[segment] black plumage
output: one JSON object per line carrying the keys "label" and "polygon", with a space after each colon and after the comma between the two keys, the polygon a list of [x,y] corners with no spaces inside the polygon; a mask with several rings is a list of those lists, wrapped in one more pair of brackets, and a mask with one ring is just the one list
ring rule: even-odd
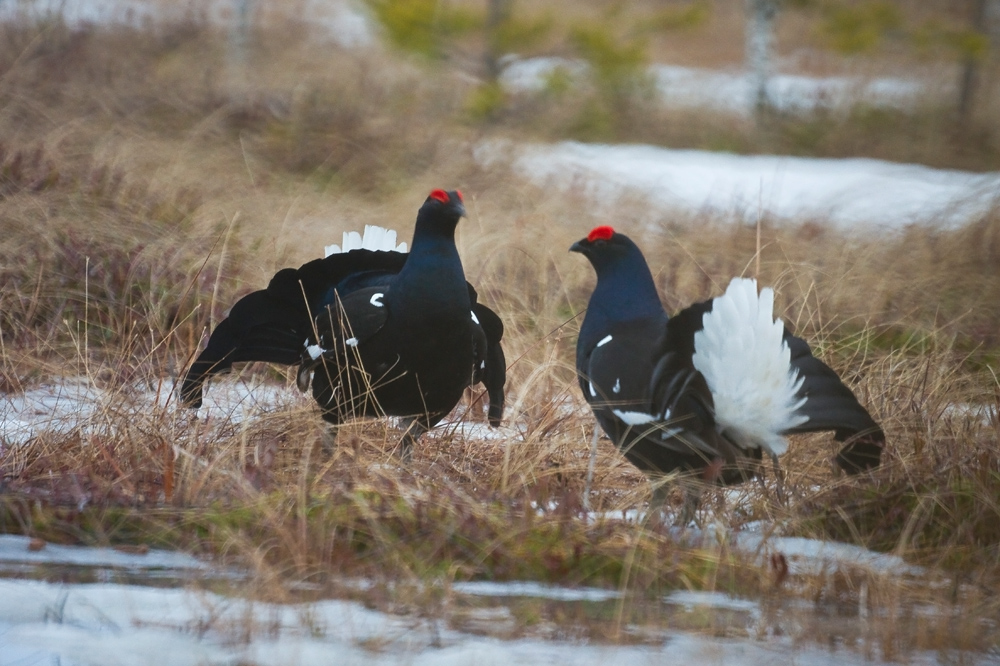
{"label": "black plumage", "polygon": [[[590,259],[598,277],[578,339],[576,362],[580,386],[601,427],[635,466],[654,477],[677,471],[691,473],[707,482],[726,484],[742,482],[756,474],[764,451],[775,457],[784,450],[784,434],[833,430],[836,440],[847,442],[835,460],[849,474],[877,467],[884,442],[884,432],[832,369],[813,356],[807,343],[773,321],[768,300],[766,320],[737,322],[733,330],[722,330],[719,321],[732,321],[740,300],[757,302],[756,282],[736,280],[724,296],[694,304],[669,318],[663,308],[647,264],[639,248],[627,236],[601,226],[570,248]],[[729,366],[713,360],[725,352],[737,361]],[[709,319],[714,307],[719,307],[718,318]],[[753,375],[759,365],[760,377]]]}
{"label": "black plumage", "polygon": [[451,411],[467,386],[482,382],[488,388],[490,425],[499,425],[504,405],[505,361],[501,343],[503,324],[494,311],[479,303],[476,291],[466,280],[454,240],[455,227],[465,211],[459,191],[434,190],[419,210],[410,253],[355,249],[277,272],[265,290],[254,292],[237,302],[212,334],[206,347],[186,374],[181,391],[182,402],[193,407],[201,406],[204,381],[240,361],[262,361],[288,365],[299,364],[298,382],[301,389],[311,387],[324,419],[336,425],[353,416],[403,416],[407,422],[404,448]]}

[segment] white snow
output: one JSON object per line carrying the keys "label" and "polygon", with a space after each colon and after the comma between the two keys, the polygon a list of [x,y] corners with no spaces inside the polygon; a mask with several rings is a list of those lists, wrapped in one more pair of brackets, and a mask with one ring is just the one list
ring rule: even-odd
{"label": "white snow", "polygon": [[[903,108],[912,106],[925,91],[925,86],[914,80],[887,77],[871,78],[841,76],[829,77],[817,77],[778,73],[768,79],[768,94],[773,106],[783,111],[803,112],[842,107],[861,102],[881,106]],[[704,108],[748,115],[752,112],[755,99],[755,89],[749,73],[743,70],[724,71],[666,65],[657,65],[651,70],[664,104],[671,107]]]}
{"label": "white snow", "polygon": [[[912,107],[927,92],[928,86],[922,81],[892,77],[837,76],[819,77],[784,73],[779,73],[769,77],[768,95],[774,108],[787,112],[802,112],[843,108],[859,103],[885,107],[904,108]],[[742,69],[719,70],[664,64],[650,66],[647,72],[664,106],[674,108],[707,109],[747,116],[753,112],[756,90],[750,73]],[[588,66],[584,61],[555,57],[519,58],[514,54],[503,58],[504,69],[501,75],[501,83],[510,90],[531,92],[543,90],[559,72],[578,81],[587,74]]]}
{"label": "white snow", "polygon": [[144,554],[129,553],[109,548],[103,548],[68,546],[48,543],[38,550],[29,550],[29,544],[32,540],[28,537],[15,535],[0,535],[0,566],[15,564],[33,565],[38,564],[54,564],[93,567],[112,567],[135,570],[203,571],[208,569],[208,565],[184,553],[153,549]]}
{"label": "white snow", "polygon": [[669,593],[664,599],[666,603],[685,607],[686,609],[707,608],[748,612],[754,614],[759,613],[760,607],[758,602],[746,599],[740,599],[721,592],[688,590],[680,590]]}
{"label": "white snow", "polygon": [[238,423],[252,417],[304,399],[282,387],[253,380],[242,380],[229,375],[206,382],[202,407],[198,410],[178,409],[173,379],[165,379],[159,388],[129,387],[113,390],[101,389],[85,378],[68,378],[45,384],[20,394],[0,394],[0,451],[6,446],[26,443],[43,433],[67,434],[76,430],[82,434],[109,427],[113,428],[128,422],[122,416],[148,417],[153,410],[169,410],[182,419],[197,414],[201,419]]}
{"label": "white snow", "polygon": [[543,90],[551,78],[561,72],[568,76],[575,78],[587,74],[587,65],[582,61],[559,57],[548,57],[520,58],[512,53],[501,58],[502,71],[500,77],[501,84],[510,90],[519,91],[536,91]]}
{"label": "white snow", "polygon": [[[793,663],[803,666],[846,666],[883,663],[875,658],[840,648],[813,648],[792,637],[768,636],[755,640],[728,639],[664,630],[660,639],[647,645],[605,644],[583,640],[503,640],[452,630],[442,620],[388,615],[351,602],[333,600],[307,604],[266,604],[225,597],[204,591],[103,584],[64,584],[19,580],[0,580],[0,666],[37,666],[53,664],[208,666],[250,663],[260,666],[369,665],[486,666],[512,664],[603,666],[673,663],[737,666],[771,666],[776,663]],[[752,611],[756,605],[723,595],[677,592],[665,598],[668,604]],[[932,652],[908,655],[910,664],[941,663]],[[964,663],[987,663],[973,655],[963,655]],[[568,590],[564,599],[585,601]],[[508,590],[515,593],[523,587],[513,583]]]}
{"label": "white snow", "polygon": [[789,571],[792,575],[812,574],[844,568],[863,568],[880,574],[923,576],[928,575],[925,569],[908,563],[900,557],[892,554],[874,552],[865,548],[849,544],[798,537],[770,537],[757,533],[742,531],[731,536],[738,547],[746,551],[758,553],[763,560],[771,553],[782,553],[789,563]]}
{"label": "white snow", "polygon": [[512,582],[470,581],[453,583],[451,586],[454,591],[471,596],[502,597],[527,597],[565,601],[604,601],[620,598],[622,594],[617,591],[591,587],[572,588],[529,582]]}
{"label": "white snow", "polygon": [[702,213],[751,221],[763,216],[802,221],[817,220],[837,225],[898,228],[915,223],[949,226],[963,223],[1000,203],[1000,173],[973,173],[867,159],[825,159],[765,155],[749,156],[693,150],[677,150],[644,145],[613,145],[572,142],[518,145],[495,141],[479,143],[473,154],[483,166],[506,164],[514,171],[538,184],[587,197],[598,211],[617,212],[623,198],[641,199],[647,211],[643,222],[657,226],[672,215],[688,216]]}
{"label": "white snow", "polygon": [[230,29],[234,28],[240,20],[238,13],[240,5],[246,5],[250,10],[249,23],[260,22],[295,21],[316,27],[321,37],[344,48],[357,48],[370,47],[376,44],[376,35],[371,19],[362,11],[363,4],[342,0],[305,0],[301,2],[282,2],[250,0],[30,0],[26,2],[12,1],[0,2],[0,21],[61,15],[68,25],[78,27],[89,24],[110,26],[115,25],[141,26],[152,23],[175,23],[189,18],[206,20],[213,24]]}

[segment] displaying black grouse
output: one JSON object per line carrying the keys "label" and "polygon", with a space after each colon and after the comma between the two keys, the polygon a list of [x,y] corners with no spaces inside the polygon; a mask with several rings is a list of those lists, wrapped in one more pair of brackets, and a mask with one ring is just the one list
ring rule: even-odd
{"label": "displaying black grouse", "polygon": [[835,458],[839,466],[851,474],[878,466],[885,438],[881,429],[832,369],[813,356],[807,342],[792,335],[773,315],[773,291],[765,288],[758,296],[756,280],[734,278],[724,295],[690,306],[670,318],[663,309],[650,270],[639,248],[626,236],[601,225],[569,249],[586,256],[596,270],[597,280],[578,339],[576,364],[580,386],[601,427],[636,467],[654,477],[677,471],[694,473],[709,483],[729,484],[743,482],[757,473],[763,450],[775,459],[787,449],[786,434],[833,430],[836,440],[848,442]]}
{"label": "displaying black grouse", "polygon": [[[478,302],[476,290],[466,281],[454,238],[456,226],[465,211],[460,191],[433,190],[419,210],[410,252],[346,248],[325,258],[276,273],[265,290],[254,292],[239,300],[212,334],[206,348],[188,370],[181,389],[182,403],[199,408],[205,380],[241,361],[260,361],[290,365],[299,363],[298,386],[305,391],[310,383],[324,419],[335,425],[353,416],[397,416],[405,418],[404,453],[425,430],[434,426],[455,407],[467,386],[483,382],[489,395],[489,422],[499,426],[504,404],[505,358],[500,344],[504,325],[493,311]],[[388,250],[394,248],[395,234],[391,232]]]}

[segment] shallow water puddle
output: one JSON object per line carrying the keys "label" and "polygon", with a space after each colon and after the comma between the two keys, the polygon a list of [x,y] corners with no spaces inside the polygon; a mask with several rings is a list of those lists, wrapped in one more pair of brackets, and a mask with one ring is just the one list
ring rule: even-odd
{"label": "shallow water puddle", "polygon": [[[353,600],[319,599],[304,603],[278,604],[254,602],[209,590],[251,583],[239,573],[220,571],[188,555],[156,550],[141,553],[37,543],[26,537],[0,535],[0,666],[44,664],[298,664],[543,664],[613,664],[678,663],[744,665],[792,663],[809,665],[886,663],[885,653],[894,664],[991,663],[991,655],[897,648],[886,644],[857,604],[811,603],[794,596],[753,601],[718,592],[676,591],[655,597],[623,595],[613,590],[550,586],[533,583],[466,582],[449,585],[434,609],[418,608],[395,614],[372,609],[364,596],[376,586],[369,581],[348,581]],[[899,614],[897,640],[918,630],[923,614]],[[873,605],[867,613],[883,616],[889,610]]]}

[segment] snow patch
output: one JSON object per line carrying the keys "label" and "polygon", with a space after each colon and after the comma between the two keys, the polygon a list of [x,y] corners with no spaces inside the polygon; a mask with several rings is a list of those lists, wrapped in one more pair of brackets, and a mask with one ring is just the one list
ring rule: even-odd
{"label": "snow patch", "polygon": [[[159,0],[31,0],[27,2],[0,2],[0,21],[37,20],[56,15],[61,16],[70,27],[77,28],[89,25],[141,27],[148,24],[169,24],[191,19],[203,19],[211,24],[235,31],[244,20],[250,25],[293,21],[314,27],[316,36],[344,48],[358,49],[375,46],[377,41],[372,22],[362,8],[363,4],[341,0],[307,0],[295,3],[261,2],[234,0],[204,0],[181,2]],[[239,15],[238,6],[245,3],[251,14],[245,20]]]}
{"label": "snow patch", "polygon": [[664,601],[669,604],[682,606],[688,609],[701,608],[708,608],[755,613],[759,613],[760,608],[757,602],[750,600],[736,598],[721,592],[686,590],[677,590],[665,596]]}
{"label": "snow patch", "polygon": [[[755,640],[723,638],[665,630],[661,641],[645,645],[533,639],[503,640],[452,630],[440,621],[416,616],[398,617],[365,608],[361,603],[331,600],[308,604],[268,604],[221,596],[207,591],[162,589],[106,584],[60,584],[21,580],[0,580],[0,666],[29,666],[57,663],[88,664],[149,664],[155,666],[216,666],[250,663],[260,666],[316,666],[334,663],[350,666],[449,666],[521,664],[592,666],[629,666],[665,663],[722,664],[729,666],[771,666],[777,663],[794,663],[803,666],[857,666],[883,663],[875,657],[839,648],[813,648],[791,638],[768,637]],[[513,583],[470,588],[472,592],[513,596],[554,593],[543,598],[571,601],[606,601],[616,599],[617,591],[559,588]],[[667,603],[754,612],[749,603],[718,593],[676,592],[666,598]],[[911,663],[939,663],[933,652],[908,655]],[[989,657],[963,654],[964,663],[987,663]]]}
{"label": "snow patch", "polygon": [[208,565],[184,553],[153,549],[144,554],[129,553],[109,548],[69,546],[47,543],[40,550],[30,550],[31,538],[25,536],[9,535],[0,535],[0,562],[7,564],[53,564],[92,567],[112,567],[135,570],[146,570],[201,571],[209,569]]}
{"label": "snow patch", "polygon": [[[928,85],[922,81],[892,77],[875,77],[843,76],[823,77],[778,73],[769,77],[767,87],[772,106],[781,111],[801,113],[846,108],[859,103],[888,108],[909,109],[927,93]],[[707,109],[745,116],[753,115],[756,98],[756,85],[750,72],[742,69],[720,70],[664,64],[648,67],[648,74],[663,105],[669,108],[692,109]],[[519,58],[515,55],[508,55],[503,60],[504,68],[499,81],[511,91],[537,92],[543,90],[559,75],[580,80],[588,74],[588,65],[583,61],[557,57]]]}
{"label": "snow patch", "polygon": [[620,598],[621,594],[617,591],[591,587],[571,588],[541,584],[532,582],[512,582],[471,581],[453,583],[451,587],[455,592],[473,596],[502,597],[527,597],[565,601],[604,601]]}
{"label": "snow patch", "polygon": [[867,159],[827,159],[765,155],[749,156],[693,150],[676,150],[646,145],[617,145],[573,143],[515,145],[501,141],[483,141],[475,147],[474,156],[481,165],[510,165],[511,169],[539,185],[588,196],[601,214],[600,207],[620,207],[622,198],[633,196],[644,202],[647,212],[642,221],[652,226],[662,226],[663,220],[679,213],[730,216],[743,221],[755,221],[760,215],[795,221],[819,220],[841,226],[900,228],[910,224],[925,223],[940,227],[956,226],[985,213],[1000,202],[1000,173],[973,173]]}

